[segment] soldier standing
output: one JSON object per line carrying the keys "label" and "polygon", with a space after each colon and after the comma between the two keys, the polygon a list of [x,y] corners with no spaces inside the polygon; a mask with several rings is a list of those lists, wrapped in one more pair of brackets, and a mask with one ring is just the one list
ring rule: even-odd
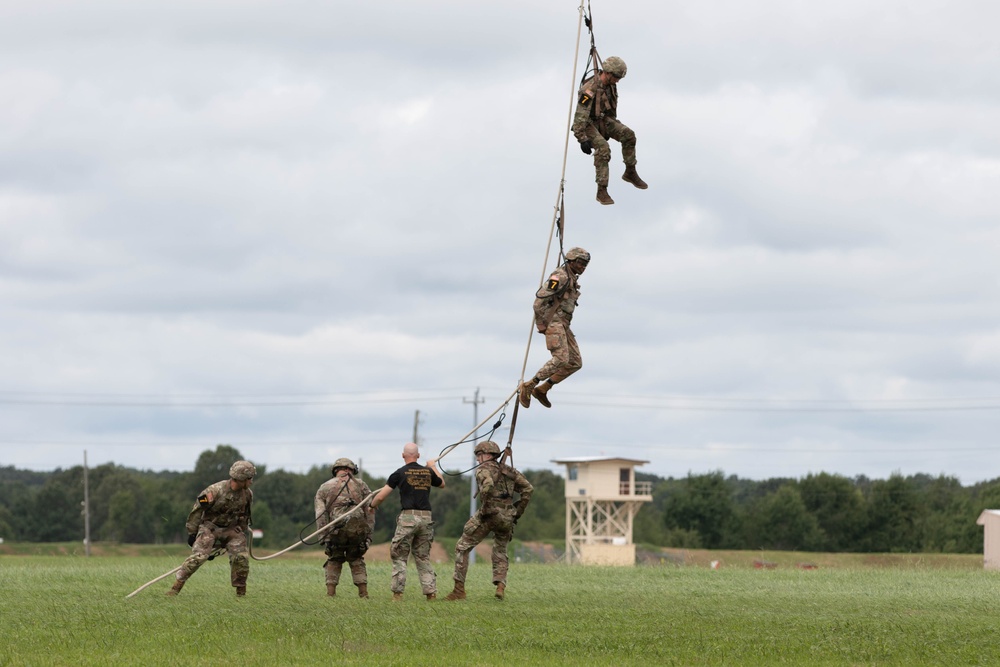
{"label": "soldier standing", "polygon": [[545,335],[546,345],[553,357],[542,366],[532,379],[521,384],[519,390],[519,401],[523,407],[529,408],[532,395],[545,407],[552,407],[547,395],[551,387],[582,368],[582,359],[577,342],[570,328],[570,324],[580,293],[578,278],[585,270],[590,260],[590,253],[578,246],[567,251],[565,264],[555,270],[537,292],[534,304],[535,322],[538,332]]}
{"label": "soldier standing", "polygon": [[229,479],[218,482],[206,488],[198,497],[187,519],[188,544],[192,547],[192,554],[186,559],[177,573],[175,582],[167,594],[173,596],[178,594],[187,580],[209,559],[217,543],[229,553],[232,586],[236,588],[236,595],[241,597],[246,594],[246,583],[249,571],[249,562],[247,551],[253,494],[250,489],[256,470],[252,462],[240,460],[234,463],[229,470]]}
{"label": "soldier standing", "polygon": [[[371,543],[371,536],[374,529],[374,509],[369,506],[363,511],[356,512],[345,522],[341,522],[322,538],[328,560],[324,564],[325,578],[328,596],[334,597],[344,563],[348,561],[354,585],[358,588],[359,597],[368,599],[367,574],[364,556]],[[340,458],[334,462],[331,472],[333,478],[322,484],[317,491],[314,503],[317,527],[322,528],[352,510],[371,493],[367,483],[355,477],[359,474],[358,467],[349,458]]]}
{"label": "soldier standing", "polygon": [[[493,583],[496,587],[495,597],[502,600],[505,593],[508,565],[507,546],[512,537],[513,527],[523,514],[533,492],[533,487],[521,473],[510,466],[496,461],[502,452],[494,441],[484,441],[475,446],[474,453],[479,464],[475,473],[481,504],[475,515],[468,520],[456,545],[455,551],[454,590],[444,599],[450,601],[466,599],[465,582],[468,568],[469,552],[492,532],[493,536],[492,563]],[[519,496],[515,505],[513,498],[514,493]]]}
{"label": "soldier standing", "polygon": [[394,601],[402,600],[406,579],[407,560],[412,550],[423,594],[430,600],[436,599],[436,576],[430,560],[430,550],[434,535],[434,525],[429,497],[431,487],[445,488],[445,481],[436,468],[436,459],[428,459],[426,467],[417,463],[420,456],[418,446],[414,443],[406,443],[401,456],[406,464],[390,475],[385,486],[379,491],[370,504],[375,509],[394,489],[399,488],[402,509],[397,519],[397,527],[391,543],[392,576],[391,585]]}
{"label": "soldier standing", "polygon": [[584,153],[593,154],[596,173],[597,191],[596,200],[604,205],[615,204],[607,191],[611,153],[607,139],[614,139],[621,143],[623,160],[626,166],[622,179],[633,184],[636,188],[647,189],[647,185],[636,172],[636,137],[633,131],[617,119],[617,82],[626,76],[627,66],[621,58],[613,56],[605,60],[600,71],[581,85],[578,102],[572,126],[572,130]]}

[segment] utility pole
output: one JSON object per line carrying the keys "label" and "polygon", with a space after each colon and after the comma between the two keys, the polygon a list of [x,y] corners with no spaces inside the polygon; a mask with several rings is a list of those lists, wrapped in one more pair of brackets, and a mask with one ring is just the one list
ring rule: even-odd
{"label": "utility pole", "polygon": [[414,417],[413,428],[412,443],[419,445],[418,433],[419,423],[419,417],[420,411],[416,409]]}
{"label": "utility pole", "polygon": [[[480,390],[477,386],[474,394],[474,398],[470,400],[463,397],[463,403],[472,403],[474,414],[473,422],[474,428],[474,442],[478,441],[478,427],[479,423],[478,416],[478,405],[486,402],[484,397],[480,398],[479,394]],[[475,515],[476,509],[475,494],[476,496],[475,471],[475,467],[479,464],[474,453],[473,455],[473,469],[470,480],[470,518]],[[469,552],[469,564],[475,564],[475,549]]]}
{"label": "utility pole", "polygon": [[84,449],[84,462],[83,471],[84,491],[83,512],[84,518],[85,538],[84,540],[86,557],[90,557],[91,553],[90,528],[89,511],[89,491],[88,474],[87,453]]}

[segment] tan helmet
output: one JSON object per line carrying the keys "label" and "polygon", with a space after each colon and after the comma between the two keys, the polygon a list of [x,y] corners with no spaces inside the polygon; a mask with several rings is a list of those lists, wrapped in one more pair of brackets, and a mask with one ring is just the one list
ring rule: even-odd
{"label": "tan helmet", "polygon": [[495,458],[501,456],[501,451],[497,443],[491,440],[483,441],[476,445],[474,451],[474,455],[485,454],[491,455]]}
{"label": "tan helmet", "polygon": [[625,78],[627,71],[627,67],[624,61],[620,57],[612,56],[604,60],[602,67],[603,71],[607,72],[619,79]]}
{"label": "tan helmet", "polygon": [[339,458],[334,463],[332,467],[331,474],[336,475],[338,469],[343,468],[348,470],[354,475],[358,475],[358,468],[354,462],[347,458]]}
{"label": "tan helmet", "polygon": [[256,468],[250,461],[241,460],[232,464],[229,473],[231,479],[238,481],[246,481],[254,478],[256,474]]}
{"label": "tan helmet", "polygon": [[572,247],[565,255],[567,261],[581,260],[585,263],[589,264],[591,257],[590,253],[584,249],[579,247]]}

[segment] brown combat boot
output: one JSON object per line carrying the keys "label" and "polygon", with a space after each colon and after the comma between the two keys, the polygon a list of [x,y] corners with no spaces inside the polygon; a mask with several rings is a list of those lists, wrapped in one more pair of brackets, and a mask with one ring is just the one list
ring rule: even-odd
{"label": "brown combat boot", "polygon": [[402,601],[403,599],[403,593],[401,592],[394,592],[393,595],[393,601]]}
{"label": "brown combat boot", "polygon": [[638,176],[635,165],[627,165],[626,170],[622,176],[623,180],[632,184],[639,189],[647,189],[648,185]]}
{"label": "brown combat boot", "polygon": [[184,581],[179,580],[175,580],[175,582],[170,590],[167,591],[166,596],[176,596],[180,592],[184,585]]}
{"label": "brown combat boot", "polygon": [[428,593],[426,594],[426,598],[429,602],[430,601],[436,600],[436,593]]}
{"label": "brown combat boot", "polygon": [[606,185],[598,185],[597,193],[596,197],[597,201],[604,205],[611,205],[615,203],[608,193]]}
{"label": "brown combat boot", "polygon": [[499,600],[503,600],[505,593],[505,583],[497,583],[496,588],[495,597]]}
{"label": "brown combat boot", "polygon": [[454,590],[446,596],[445,601],[466,600],[466,593],[464,587],[464,582],[455,581]]}
{"label": "brown combat boot", "polygon": [[538,379],[534,379],[521,383],[519,390],[519,401],[522,407],[526,408],[530,408],[530,402],[533,391],[538,383]]}
{"label": "brown combat boot", "polygon": [[547,408],[551,408],[551,403],[547,397],[547,393],[552,386],[551,383],[544,382],[536,386],[532,391],[532,396],[538,400],[540,404]]}
{"label": "brown combat boot", "polygon": [[369,597],[366,583],[362,583],[357,585],[359,597],[367,599]]}
{"label": "brown combat boot", "polygon": [[243,586],[237,586],[236,589],[236,596],[239,597],[244,597],[246,594],[246,587],[245,585]]}
{"label": "brown combat boot", "polygon": [[326,584],[327,592],[327,596],[331,597],[335,597],[337,584]]}

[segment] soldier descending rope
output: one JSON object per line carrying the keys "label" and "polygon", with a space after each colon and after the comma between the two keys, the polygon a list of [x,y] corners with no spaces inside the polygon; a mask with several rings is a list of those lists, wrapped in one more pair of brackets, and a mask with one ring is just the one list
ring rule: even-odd
{"label": "soldier descending rope", "polygon": [[603,205],[615,204],[607,191],[611,153],[607,139],[614,139],[621,143],[623,160],[626,167],[622,179],[633,184],[636,188],[647,189],[647,185],[638,175],[636,169],[636,137],[633,131],[617,119],[617,105],[618,101],[617,84],[627,73],[626,63],[620,57],[612,56],[603,61],[602,69],[581,84],[572,130],[584,153],[593,154],[596,173],[597,191],[596,199]]}
{"label": "soldier descending rope", "polygon": [[535,397],[544,407],[552,407],[547,395],[551,387],[582,368],[582,357],[570,324],[580,293],[578,278],[585,270],[591,258],[590,253],[582,248],[573,247],[566,254],[566,263],[554,271],[536,293],[534,305],[535,323],[538,332],[545,335],[546,345],[553,357],[542,366],[532,379],[521,384],[519,390],[519,403],[526,408],[530,407],[531,396]]}

